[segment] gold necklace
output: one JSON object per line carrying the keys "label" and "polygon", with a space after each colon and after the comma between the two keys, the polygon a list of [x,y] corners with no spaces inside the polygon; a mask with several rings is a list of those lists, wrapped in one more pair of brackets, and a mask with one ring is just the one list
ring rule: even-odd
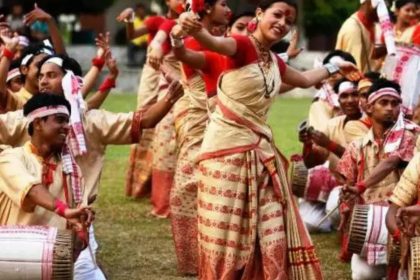
{"label": "gold necklace", "polygon": [[272,58],[269,49],[262,45],[262,43],[252,34],[251,33],[251,37],[255,43],[255,45],[258,51],[258,62],[257,64],[262,75],[263,76],[265,89],[264,97],[268,99],[273,91],[275,86],[274,84],[274,80],[273,79],[270,89],[268,86],[266,76],[270,69]]}

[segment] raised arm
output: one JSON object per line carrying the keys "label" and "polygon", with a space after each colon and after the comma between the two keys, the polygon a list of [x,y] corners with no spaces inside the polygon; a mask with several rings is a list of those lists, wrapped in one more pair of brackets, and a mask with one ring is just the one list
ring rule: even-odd
{"label": "raised arm", "polygon": [[171,34],[171,43],[175,57],[180,61],[183,63],[187,64],[191,67],[195,69],[203,69],[205,66],[206,61],[205,60],[205,55],[201,52],[195,51],[191,49],[185,47],[183,40],[175,35],[179,26],[176,26]]}
{"label": "raised arm", "polygon": [[192,36],[204,46],[210,50],[228,56],[233,56],[235,53],[236,55],[237,47],[236,41],[232,38],[228,37],[220,37],[212,36],[207,30],[203,28],[201,24],[193,15],[188,13],[183,13],[185,14],[181,15],[179,20],[183,31],[187,34]]}
{"label": "raised arm", "polygon": [[47,23],[50,35],[53,45],[54,49],[57,54],[66,54],[65,46],[61,36],[59,30],[53,17],[38,7],[36,3],[34,5],[34,9],[30,12],[24,16],[24,23],[28,26],[32,25],[35,21],[39,21]]}
{"label": "raised arm", "polygon": [[117,22],[122,22],[126,23],[126,35],[128,40],[132,40],[136,38],[144,35],[149,33],[147,32],[149,32],[146,26],[144,25],[136,29],[134,29],[134,10],[131,8],[125,8],[116,18]]}
{"label": "raised arm", "polygon": [[6,108],[9,93],[7,89],[7,85],[6,81],[10,65],[18,46],[19,40],[18,36],[16,35],[12,38],[7,37],[2,35],[1,38],[4,44],[4,48],[0,60],[0,108]]}
{"label": "raised arm", "polygon": [[105,63],[105,58],[107,54],[110,50],[109,45],[109,31],[104,35],[100,33],[95,40],[96,42],[96,46],[98,47],[97,51],[96,56],[92,61],[92,66],[86,74],[83,79],[83,86],[81,90],[84,98],[89,94],[95,84],[95,83],[98,78],[103,66]]}
{"label": "raised arm", "polygon": [[101,106],[108,96],[111,89],[115,87],[116,80],[118,76],[119,72],[119,71],[116,60],[113,58],[111,53],[109,53],[107,58],[106,60],[106,64],[109,70],[109,74],[108,75],[96,93],[91,96],[87,101],[87,105],[89,110],[92,109],[97,109],[101,107]]}
{"label": "raised arm", "polygon": [[143,114],[141,119],[140,128],[142,129],[155,127],[157,123],[159,123],[162,118],[168,113],[174,104],[183,94],[183,87],[178,81],[174,81],[170,84],[167,95],[162,99],[156,103],[150,106]]}
{"label": "raised arm", "polygon": [[148,58],[148,62],[154,69],[159,70],[160,67],[162,63],[164,54],[163,51],[163,46],[164,42],[168,39],[168,35],[165,31],[161,30],[159,30],[151,43],[150,42],[149,48],[149,52],[147,56]]}

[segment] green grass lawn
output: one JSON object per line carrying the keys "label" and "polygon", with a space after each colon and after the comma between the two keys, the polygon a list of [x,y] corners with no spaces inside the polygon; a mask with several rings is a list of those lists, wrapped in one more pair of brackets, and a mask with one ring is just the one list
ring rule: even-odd
{"label": "green grass lawn", "polygon": [[[149,216],[150,206],[148,199],[137,201],[124,196],[124,183],[129,151],[129,146],[114,146],[108,148],[105,167],[103,171],[101,187],[96,205],[97,214],[95,224],[96,236],[100,246],[98,253],[98,259],[109,279],[188,279],[177,275],[176,262],[169,221],[156,219]],[[307,115],[310,99],[279,98],[272,109],[269,120],[274,132],[277,145],[282,152],[287,156],[300,151],[300,146],[297,139],[297,126]],[[336,233],[312,235],[322,263],[325,279],[350,279],[350,267],[337,261],[338,246]],[[112,95],[108,99],[104,107],[109,110],[117,112],[128,111],[135,108],[136,100],[135,95]]]}

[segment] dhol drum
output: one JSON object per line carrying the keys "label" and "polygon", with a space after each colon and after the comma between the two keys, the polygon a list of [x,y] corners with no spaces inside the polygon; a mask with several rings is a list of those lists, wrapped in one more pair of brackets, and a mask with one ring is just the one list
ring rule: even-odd
{"label": "dhol drum", "polygon": [[410,264],[409,279],[412,280],[420,280],[420,237],[412,237],[410,241],[410,255],[411,253],[410,260]]}
{"label": "dhol drum", "polygon": [[73,235],[71,231],[61,230],[52,227],[34,226],[2,226],[0,230],[0,278],[9,280],[22,279],[30,280],[41,279],[69,279],[73,279],[73,269],[74,265],[73,254]]}
{"label": "dhol drum", "polygon": [[388,55],[385,60],[382,73],[387,79],[394,80],[400,84],[402,93],[401,95],[403,102],[402,102],[404,113],[411,115],[413,114],[413,110],[419,102],[420,92],[420,48],[413,46],[401,44],[397,44],[397,51],[396,55]]}
{"label": "dhol drum", "polygon": [[331,191],[337,184],[335,179],[332,175],[329,169],[324,165],[315,167],[308,170],[305,165],[302,158],[298,156],[292,156],[291,161],[291,178],[290,180],[293,194],[298,197],[309,201],[326,203],[328,199],[329,195]]}
{"label": "dhol drum", "polygon": [[358,204],[354,207],[351,219],[349,233],[349,241],[348,248],[349,252],[354,253],[366,258],[369,265],[383,264],[387,263],[387,258],[386,251],[388,240],[388,232],[385,221],[388,208],[387,206],[373,205],[362,205]]}
{"label": "dhol drum", "polygon": [[400,264],[401,252],[401,245],[399,242],[397,243],[394,241],[391,235],[389,235],[387,248],[388,260],[388,264],[392,266],[395,266]]}

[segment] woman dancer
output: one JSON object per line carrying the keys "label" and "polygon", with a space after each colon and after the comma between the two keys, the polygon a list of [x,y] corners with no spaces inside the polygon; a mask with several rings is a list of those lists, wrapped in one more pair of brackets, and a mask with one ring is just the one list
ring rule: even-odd
{"label": "woman dancer", "polygon": [[270,52],[270,47],[287,34],[296,19],[297,5],[293,0],[262,0],[256,12],[258,23],[256,30],[249,36],[234,36],[227,38],[211,36],[193,16],[182,18],[181,23],[184,31],[193,36],[203,45],[210,49],[229,56],[230,69],[219,78],[217,96],[217,106],[207,126],[199,156],[198,217],[199,255],[199,275],[201,279],[322,279],[320,265],[310,238],[305,228],[290,190],[286,176],[286,168],[287,164],[275,146],[271,130],[266,121],[269,108],[279,91],[282,80],[292,86],[303,87],[310,87],[340,70],[347,72],[353,80],[361,77],[352,63],[342,62],[338,65],[328,64],[319,69],[301,73],[285,65],[283,61]]}

